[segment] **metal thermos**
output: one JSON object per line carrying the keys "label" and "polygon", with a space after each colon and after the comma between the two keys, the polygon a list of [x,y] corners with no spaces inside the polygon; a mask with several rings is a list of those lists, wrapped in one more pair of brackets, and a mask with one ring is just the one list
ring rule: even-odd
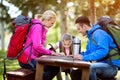
{"label": "metal thermos", "polygon": [[80,39],[75,37],[73,40],[73,54],[72,52],[73,55],[80,54],[81,48],[81,43]]}

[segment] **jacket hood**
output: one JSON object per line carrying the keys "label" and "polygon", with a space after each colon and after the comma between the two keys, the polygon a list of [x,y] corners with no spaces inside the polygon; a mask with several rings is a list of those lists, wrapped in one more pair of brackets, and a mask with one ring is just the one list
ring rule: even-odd
{"label": "jacket hood", "polygon": [[92,29],[87,32],[87,34],[88,36],[93,33],[96,29],[102,28],[100,25],[96,24],[95,23],[92,27]]}
{"label": "jacket hood", "polygon": [[40,20],[36,19],[32,19],[31,22],[34,23],[38,23],[42,24],[42,22]]}

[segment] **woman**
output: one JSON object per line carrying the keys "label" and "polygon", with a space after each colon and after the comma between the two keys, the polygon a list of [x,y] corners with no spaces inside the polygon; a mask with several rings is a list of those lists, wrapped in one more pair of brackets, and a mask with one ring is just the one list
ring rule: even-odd
{"label": "woman", "polygon": [[[41,16],[41,20],[39,19],[35,19],[31,20],[31,21],[33,25],[31,27],[26,40],[24,48],[27,47],[18,59],[19,63],[22,68],[35,69],[36,67],[36,63],[35,58],[39,57],[43,55],[57,55],[54,52],[49,50],[44,47],[44,46],[46,42],[46,34],[48,30],[48,29],[52,27],[56,20],[56,15],[53,11],[49,10],[45,11]],[[52,79],[59,71],[59,67],[47,66],[45,66],[44,69],[44,73],[43,80],[52,80]]]}

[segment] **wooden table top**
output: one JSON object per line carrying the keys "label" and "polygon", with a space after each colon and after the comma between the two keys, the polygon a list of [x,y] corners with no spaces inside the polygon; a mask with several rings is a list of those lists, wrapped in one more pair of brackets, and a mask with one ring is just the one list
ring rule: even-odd
{"label": "wooden table top", "polygon": [[46,55],[42,56],[38,58],[36,58],[36,62],[37,61],[42,64],[45,64],[50,65],[48,64],[52,65],[50,64],[55,65],[56,65],[59,66],[57,65],[68,67],[66,66],[70,67],[68,66],[73,67],[89,67],[90,66],[90,62],[87,62],[78,60],[74,60],[73,57],[63,56],[53,56]]}

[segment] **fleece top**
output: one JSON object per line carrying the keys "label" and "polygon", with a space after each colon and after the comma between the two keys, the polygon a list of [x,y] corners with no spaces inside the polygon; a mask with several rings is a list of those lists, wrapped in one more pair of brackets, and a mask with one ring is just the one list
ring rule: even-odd
{"label": "fleece top", "polygon": [[31,43],[33,44],[30,46],[26,49],[25,48],[24,54],[29,55],[30,54],[30,50],[32,49],[32,53],[31,58],[34,59],[37,57],[39,57],[43,55],[51,55],[51,51],[45,48],[45,46],[44,46],[46,42],[46,36],[47,30],[44,25],[39,21],[41,20],[33,19],[32,22],[33,23],[32,27],[31,27],[29,32],[25,43],[25,47]]}

